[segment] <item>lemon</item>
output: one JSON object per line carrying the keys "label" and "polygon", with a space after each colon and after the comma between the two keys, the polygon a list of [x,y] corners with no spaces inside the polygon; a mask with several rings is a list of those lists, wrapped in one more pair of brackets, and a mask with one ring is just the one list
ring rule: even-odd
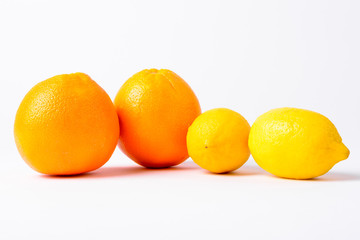
{"label": "lemon", "polygon": [[189,155],[197,165],[213,173],[226,173],[237,169],[243,165],[246,162],[250,155],[250,151],[248,147],[248,139],[250,130],[250,126],[244,117],[243,117],[238,113],[229,109],[223,108],[218,108],[207,111],[197,117],[188,130],[187,137],[187,146]]}
{"label": "lemon", "polygon": [[295,179],[308,179],[317,177],[326,173],[338,162],[347,158],[350,152],[344,144],[336,128],[329,119],[322,115],[312,111],[294,108],[278,108],[270,111],[257,118],[250,131],[249,142],[250,151],[253,157],[260,167],[273,174],[280,177]]}

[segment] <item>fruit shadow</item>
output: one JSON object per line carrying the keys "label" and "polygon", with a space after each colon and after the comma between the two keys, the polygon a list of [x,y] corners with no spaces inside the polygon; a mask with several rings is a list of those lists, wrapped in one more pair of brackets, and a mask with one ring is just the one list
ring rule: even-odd
{"label": "fruit shadow", "polygon": [[329,172],[331,173],[326,173],[326,174],[319,177],[314,178],[310,179],[296,179],[284,178],[269,174],[269,178],[270,177],[282,180],[293,181],[316,182],[328,182],[335,181],[333,182],[340,181],[359,181],[360,179],[360,174],[349,173],[335,172]]}
{"label": "fruit shadow", "polygon": [[256,175],[268,175],[268,173],[259,167],[257,166],[248,165],[244,165],[237,170],[232,172],[220,173],[214,173],[207,171],[206,170],[205,174],[218,176],[231,177],[249,176]]}
{"label": "fruit shadow", "polygon": [[177,166],[167,168],[157,169],[146,168],[138,165],[130,166],[115,166],[103,167],[99,169],[92,172],[75,175],[63,176],[45,175],[41,175],[42,178],[59,179],[73,179],[84,178],[88,179],[105,178],[109,178],[122,177],[136,175],[150,175],[155,174],[157,175],[166,174],[184,171],[198,171],[201,175],[201,169],[203,174],[224,177],[236,177],[257,175],[261,175],[273,178],[290,181],[322,182],[331,181],[360,181],[360,174],[337,172],[330,172],[324,175],[317,178],[301,180],[283,178],[275,176],[269,173],[257,166],[249,165],[244,165],[239,169],[233,172],[219,174],[210,172],[202,169],[198,166],[192,161],[187,161]]}
{"label": "fruit shadow", "polygon": [[337,172],[330,172],[320,177],[312,179],[309,180],[312,181],[359,181],[360,179],[360,174],[349,173]]}
{"label": "fruit shadow", "polygon": [[187,161],[177,166],[166,168],[157,169],[147,168],[138,165],[130,166],[115,166],[103,167],[94,171],[86,173],[75,175],[60,176],[56,175],[41,175],[41,177],[46,178],[50,178],[54,179],[58,178],[65,179],[73,179],[84,178],[88,179],[97,178],[111,178],[128,176],[135,175],[139,175],[162,174],[166,174],[174,172],[185,171],[197,170],[200,168],[196,164],[190,161]]}
{"label": "fruit shadow", "polygon": [[342,181],[359,181],[360,179],[360,174],[337,172],[330,172],[322,176],[316,178],[308,179],[293,179],[278,177],[267,172],[261,168],[257,166],[249,165],[245,165],[233,172],[225,173],[216,173],[206,172],[206,174],[213,175],[215,175],[227,177],[248,176],[253,175],[260,175],[276,179],[291,181],[319,182]]}

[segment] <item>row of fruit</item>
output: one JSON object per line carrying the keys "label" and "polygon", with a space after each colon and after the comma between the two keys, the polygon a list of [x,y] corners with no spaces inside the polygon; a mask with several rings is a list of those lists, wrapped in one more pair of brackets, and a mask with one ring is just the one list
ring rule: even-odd
{"label": "row of fruit", "polygon": [[85,73],[79,73],[59,75],[38,83],[26,95],[20,105],[16,115],[14,130],[16,145],[22,157],[32,168],[41,173],[53,175],[73,175],[92,171],[99,168],[109,160],[117,145],[130,159],[147,168],[164,168],[180,164],[190,156],[200,167],[215,173],[226,173],[236,170],[246,162],[251,154],[260,167],[277,176],[296,179],[309,179],[325,174],[338,162],[347,158],[349,153],[334,125],[323,115],[307,110],[292,108],[281,108],[272,110],[260,116],[251,127],[244,117],[234,111],[223,108],[210,110],[201,114],[200,104],[195,94],[186,82],[172,71],[163,69],[151,69],[138,72],[122,85],[113,103],[105,91]]}

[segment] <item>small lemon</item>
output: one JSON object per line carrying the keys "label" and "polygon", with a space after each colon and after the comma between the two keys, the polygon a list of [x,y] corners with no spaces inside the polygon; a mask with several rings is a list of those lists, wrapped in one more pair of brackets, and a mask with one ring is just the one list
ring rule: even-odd
{"label": "small lemon", "polygon": [[250,151],[248,147],[248,139],[250,130],[250,126],[244,117],[242,117],[238,112],[223,108],[219,108],[217,109],[209,110],[197,117],[188,130],[187,137],[187,145],[189,156],[201,167],[213,173],[226,173],[237,169],[243,165],[248,159],[250,155]]}
{"label": "small lemon", "polygon": [[250,130],[249,143],[250,150],[253,157],[260,167],[273,174],[280,177],[295,179],[308,179],[320,176],[326,173],[338,162],[349,157],[349,151],[343,143],[338,131],[329,119],[322,115],[312,111],[294,108],[280,108],[274,109],[260,116],[255,122]]}

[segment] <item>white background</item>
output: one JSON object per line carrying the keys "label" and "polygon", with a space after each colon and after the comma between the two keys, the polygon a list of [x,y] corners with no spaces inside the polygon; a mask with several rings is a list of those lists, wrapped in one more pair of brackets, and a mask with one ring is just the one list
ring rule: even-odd
{"label": "white background", "polygon": [[[359,239],[360,169],[359,139],[360,127],[360,46],[360,1],[225,1],[104,1],[28,1],[0,0],[0,82],[1,123],[0,197],[0,239]],[[30,169],[22,160],[17,152],[13,138],[13,123],[17,108],[25,94],[33,85],[54,75],[81,71],[87,73],[103,87],[113,99],[120,86],[133,74],[143,68],[169,68],[184,78],[191,86],[199,98],[203,110],[219,107],[227,107],[239,112],[251,123],[261,114],[273,108],[286,106],[306,108],[322,113],[333,121],[351,152],[349,159],[338,164],[327,174],[315,180],[299,181],[280,179],[267,174],[255,164],[252,158],[240,169],[230,175],[212,175],[199,168],[190,160],[175,168],[160,170],[147,170],[130,161],[117,149],[108,163],[102,168],[90,174],[69,178],[56,178],[43,176]]]}

